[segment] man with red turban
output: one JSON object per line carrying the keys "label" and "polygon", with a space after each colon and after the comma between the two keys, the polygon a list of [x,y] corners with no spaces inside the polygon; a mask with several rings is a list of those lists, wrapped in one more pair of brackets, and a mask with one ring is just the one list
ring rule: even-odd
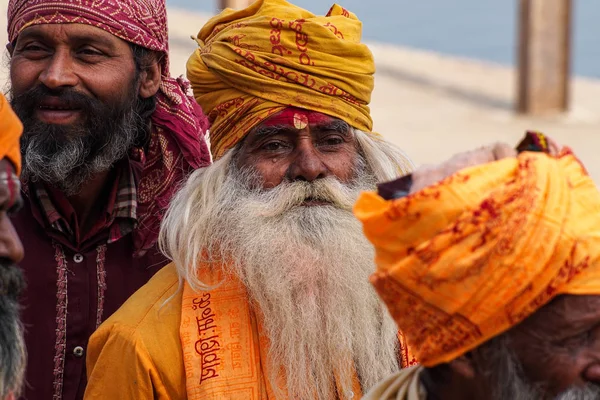
{"label": "man with red turban", "polygon": [[24,299],[24,321],[26,325],[29,362],[25,397],[39,399],[82,399],[86,381],[85,360],[88,338],[126,299],[167,262],[156,247],[160,221],[179,183],[193,170],[208,165],[210,158],[204,137],[207,122],[199,107],[187,93],[187,82],[169,76],[167,22],[165,0],[10,0],[8,11],[8,24],[12,105],[25,126],[21,142],[25,207],[15,218],[15,225],[27,246],[27,255],[22,264],[28,283]]}

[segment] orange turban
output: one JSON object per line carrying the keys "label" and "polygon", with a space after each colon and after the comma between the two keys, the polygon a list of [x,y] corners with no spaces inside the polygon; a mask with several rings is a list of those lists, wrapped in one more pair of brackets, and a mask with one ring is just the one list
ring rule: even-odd
{"label": "orange turban", "polygon": [[356,16],[338,5],[334,5],[326,16],[317,16],[284,0],[258,0],[248,8],[240,11],[226,10],[209,21],[198,34],[199,47],[190,58],[187,65],[187,75],[192,84],[195,98],[212,121],[211,133],[212,153],[216,159],[233,147],[254,127],[269,117],[290,105],[334,116],[363,131],[370,132],[372,128],[369,105],[374,84],[374,59],[368,47],[361,43],[362,24]]}
{"label": "orange turban", "polygon": [[8,158],[14,165],[17,175],[19,175],[21,171],[20,137],[22,133],[23,127],[21,122],[16,115],[9,104],[4,95],[0,94],[0,159]]}
{"label": "orange turban", "polygon": [[600,295],[600,194],[581,164],[568,150],[556,158],[540,153],[523,152],[517,157],[466,169],[432,186],[404,198],[388,201],[371,192],[360,196],[354,212],[364,225],[365,234],[375,246],[377,270],[371,280],[421,363],[428,367],[453,360],[516,325],[559,294]]}

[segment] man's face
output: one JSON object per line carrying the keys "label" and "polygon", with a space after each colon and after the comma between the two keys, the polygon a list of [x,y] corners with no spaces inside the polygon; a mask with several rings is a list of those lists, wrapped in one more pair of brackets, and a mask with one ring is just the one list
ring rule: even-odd
{"label": "man's face", "polygon": [[25,352],[19,315],[19,307],[18,298],[24,286],[24,281],[21,270],[15,265],[23,259],[23,247],[10,220],[10,214],[17,211],[22,203],[19,180],[15,173],[13,165],[5,159],[0,161],[0,335],[3,339],[0,343],[0,398],[4,398],[12,392],[17,392],[20,387],[24,370],[24,356]]}
{"label": "man's face", "polygon": [[86,179],[95,173],[106,171],[116,161],[125,156],[127,152],[139,138],[140,124],[139,114],[136,109],[139,96],[138,75],[130,44],[98,28],[80,24],[51,24],[33,26],[25,29],[18,37],[11,50],[11,65],[12,105],[24,125],[24,132],[21,142],[24,155],[24,177],[42,180],[63,190],[69,194],[75,194]]}
{"label": "man's face", "polygon": [[[52,24],[48,25],[38,25],[27,28],[18,36],[12,52],[10,73],[13,96],[17,97],[41,85],[51,93],[74,92],[105,104],[123,104],[130,97],[133,78],[135,74],[135,66],[130,46],[124,41],[98,28],[81,24]],[[87,110],[81,108],[79,104],[71,104],[56,96],[45,96],[35,106],[32,117],[48,125],[81,125],[88,119]]]}
{"label": "man's face", "polygon": [[574,386],[594,385],[600,387],[600,296],[581,296],[565,295],[557,298],[514,329],[509,333],[510,345],[523,367],[524,374],[530,382],[543,384],[549,394],[557,395]]}
{"label": "man's face", "polygon": [[600,399],[600,296],[584,296],[564,295],[555,299],[518,325],[507,332],[487,342],[472,352],[468,358],[473,366],[472,387],[480,396],[485,393],[490,398],[496,399],[585,400]]}
{"label": "man's face", "polygon": [[312,182],[318,179],[329,177],[337,178],[341,183],[348,183],[353,179],[358,155],[356,139],[349,125],[341,120],[319,113],[311,112],[295,108],[289,108],[272,117],[252,130],[245,139],[239,152],[237,166],[242,170],[250,168],[257,173],[261,186],[265,189],[274,188],[284,181],[301,181]]}

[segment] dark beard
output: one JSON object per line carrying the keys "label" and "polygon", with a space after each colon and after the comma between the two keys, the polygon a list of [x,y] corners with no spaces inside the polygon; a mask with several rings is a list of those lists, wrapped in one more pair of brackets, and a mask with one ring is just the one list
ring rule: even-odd
{"label": "dark beard", "polygon": [[500,400],[510,399],[515,400],[541,400],[545,399],[562,400],[594,400],[600,398],[600,387],[590,383],[584,386],[572,386],[556,396],[550,394],[548,389],[544,384],[530,382],[525,375],[517,354],[510,348],[507,333],[492,339],[473,351],[474,362],[491,389],[489,399]]}
{"label": "dark beard", "polygon": [[[39,85],[12,99],[11,104],[25,127],[21,141],[21,152],[23,156],[23,168],[22,177],[27,180],[44,182],[60,190],[68,196],[79,193],[84,183],[92,178],[95,174],[109,170],[115,163],[124,158],[132,148],[144,142],[148,131],[148,113],[142,110],[145,104],[136,93],[137,84],[133,84],[126,101],[116,104],[107,104],[69,88],[57,90],[52,90],[43,85]],[[86,118],[82,123],[70,126],[46,124],[35,118],[35,111],[43,99],[48,97],[58,98],[73,108],[80,109]]]}
{"label": "dark beard", "polygon": [[3,368],[0,368],[0,397],[5,398],[10,391],[18,394],[21,386],[25,369],[25,349],[22,326],[20,322],[19,304],[18,300],[19,296],[25,285],[21,269],[4,261],[0,261],[0,364]]}

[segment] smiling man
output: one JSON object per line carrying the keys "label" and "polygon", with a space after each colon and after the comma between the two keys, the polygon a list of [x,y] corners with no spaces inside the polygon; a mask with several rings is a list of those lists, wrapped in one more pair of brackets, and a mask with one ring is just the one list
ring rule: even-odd
{"label": "smiling man", "polygon": [[22,263],[28,283],[24,298],[28,353],[30,358],[25,396],[34,399],[74,399],[83,397],[86,382],[85,361],[88,339],[94,330],[167,261],[156,249],[160,220],[178,184],[193,169],[208,165],[210,157],[202,134],[208,123],[197,105],[186,93],[187,83],[169,77],[165,1],[107,0],[10,0],[8,23],[12,105],[23,122],[22,152],[25,207],[15,218],[15,226],[26,244],[26,256]]}
{"label": "smiling man", "polygon": [[[360,191],[375,187],[376,182],[411,170],[411,164],[401,151],[371,131],[372,123],[368,106],[373,88],[374,61],[369,49],[360,42],[361,22],[351,13],[335,5],[327,16],[317,16],[282,0],[264,0],[236,13],[229,9],[211,20],[198,35],[199,47],[188,62],[188,73],[197,100],[211,119],[211,145],[216,164],[194,173],[174,200],[163,223],[163,248],[174,261],[141,289],[91,338],[88,358],[89,384],[85,398],[153,399],[274,398],[309,399],[357,399],[381,378],[413,360],[404,347],[400,348],[397,329],[367,281],[374,267],[372,250],[350,210]],[[286,76],[268,73],[267,65]]]}

